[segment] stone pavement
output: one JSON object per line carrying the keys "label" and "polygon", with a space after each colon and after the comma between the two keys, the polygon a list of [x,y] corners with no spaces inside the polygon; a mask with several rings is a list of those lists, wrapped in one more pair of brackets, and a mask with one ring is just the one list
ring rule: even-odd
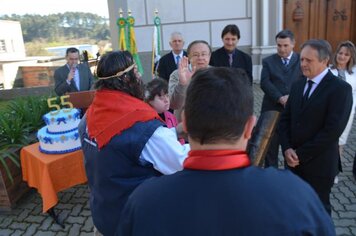
{"label": "stone pavement", "polygon": [[[59,193],[59,202],[55,209],[60,218],[64,220],[65,228],[63,229],[58,225],[53,222],[52,218],[47,215],[42,213],[42,202],[40,196],[35,190],[31,190],[27,195],[23,197],[12,211],[8,212],[0,212],[0,236],[34,235],[39,236],[69,235],[74,236],[83,235],[93,235],[93,225],[88,200],[89,191],[86,185],[80,185]],[[344,172],[339,175],[339,183],[334,185],[331,196],[333,209],[332,213],[337,235],[356,235],[356,182],[352,175],[352,167],[353,157],[356,151],[356,121],[355,121],[345,149],[342,160],[342,164]],[[254,84],[255,102],[255,114],[258,116],[260,109],[263,93],[260,89],[258,84]]]}

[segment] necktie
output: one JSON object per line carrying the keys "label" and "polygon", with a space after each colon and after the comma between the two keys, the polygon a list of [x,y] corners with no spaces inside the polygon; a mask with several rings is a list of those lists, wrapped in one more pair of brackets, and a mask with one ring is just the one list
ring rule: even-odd
{"label": "necktie", "polygon": [[309,97],[310,93],[312,87],[314,82],[312,80],[308,80],[308,86],[306,91],[303,97],[303,102],[307,101]]}
{"label": "necktie", "polygon": [[176,57],[176,62],[177,68],[178,68],[180,60],[180,56],[178,54]]}
{"label": "necktie", "polygon": [[284,66],[286,66],[287,68],[288,64],[288,60],[289,62],[288,58],[284,58],[282,59],[283,61]]}
{"label": "necktie", "polygon": [[233,61],[233,54],[228,54],[229,56],[229,65],[231,68]]}
{"label": "necktie", "polygon": [[78,68],[75,68],[75,72],[73,80],[74,81],[76,86],[79,92],[80,90],[80,80]]}

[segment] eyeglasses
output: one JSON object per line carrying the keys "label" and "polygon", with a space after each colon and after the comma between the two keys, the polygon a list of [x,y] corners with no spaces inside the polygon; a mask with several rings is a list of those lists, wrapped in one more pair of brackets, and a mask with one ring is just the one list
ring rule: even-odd
{"label": "eyeglasses", "polygon": [[193,53],[192,56],[194,58],[203,57],[207,57],[211,54],[207,52],[203,52],[201,53]]}

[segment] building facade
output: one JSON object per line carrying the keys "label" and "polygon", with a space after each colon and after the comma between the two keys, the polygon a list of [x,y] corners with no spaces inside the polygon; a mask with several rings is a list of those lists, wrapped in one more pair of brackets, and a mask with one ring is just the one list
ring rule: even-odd
{"label": "building facade", "polygon": [[18,69],[17,61],[22,60],[26,57],[23,37],[20,22],[4,20],[0,20],[0,81],[0,89],[12,88],[12,84],[14,81],[14,79],[17,75],[17,67]]}
{"label": "building facade", "polygon": [[220,1],[212,0],[130,0],[108,0],[112,44],[114,49],[118,49],[118,27],[116,23],[119,16],[119,9],[122,9],[126,18],[128,10],[132,11],[132,15],[135,19],[135,31],[138,49],[145,72],[143,79],[146,81],[151,78],[151,67],[152,37],[154,25],[153,21],[155,14],[155,10],[158,10],[158,15],[161,20],[161,29],[162,55],[170,50],[169,43],[170,34],[175,31],[181,32],[185,39],[185,49],[192,40],[200,39],[205,40],[215,49],[222,46],[221,36],[221,32],[225,25],[230,24],[236,24],[240,29],[241,37],[237,47],[252,56],[253,64],[253,76],[255,81],[259,81],[262,58],[276,52],[275,42],[274,38],[277,32],[281,30],[283,26],[283,0],[224,0]]}

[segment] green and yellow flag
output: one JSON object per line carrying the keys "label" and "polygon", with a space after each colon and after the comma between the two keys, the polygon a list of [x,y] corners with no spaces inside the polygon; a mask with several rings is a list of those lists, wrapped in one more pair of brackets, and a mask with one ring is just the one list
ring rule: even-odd
{"label": "green and yellow flag", "polygon": [[131,53],[132,54],[137,66],[138,70],[142,76],[143,74],[143,69],[137,50],[136,39],[134,29],[135,19],[130,14],[127,18],[128,30],[128,49]]}
{"label": "green and yellow flag", "polygon": [[125,18],[123,17],[121,12],[120,11],[120,16],[118,20],[117,19],[117,24],[119,28],[119,50],[128,50],[128,48],[126,28],[127,23]]}

